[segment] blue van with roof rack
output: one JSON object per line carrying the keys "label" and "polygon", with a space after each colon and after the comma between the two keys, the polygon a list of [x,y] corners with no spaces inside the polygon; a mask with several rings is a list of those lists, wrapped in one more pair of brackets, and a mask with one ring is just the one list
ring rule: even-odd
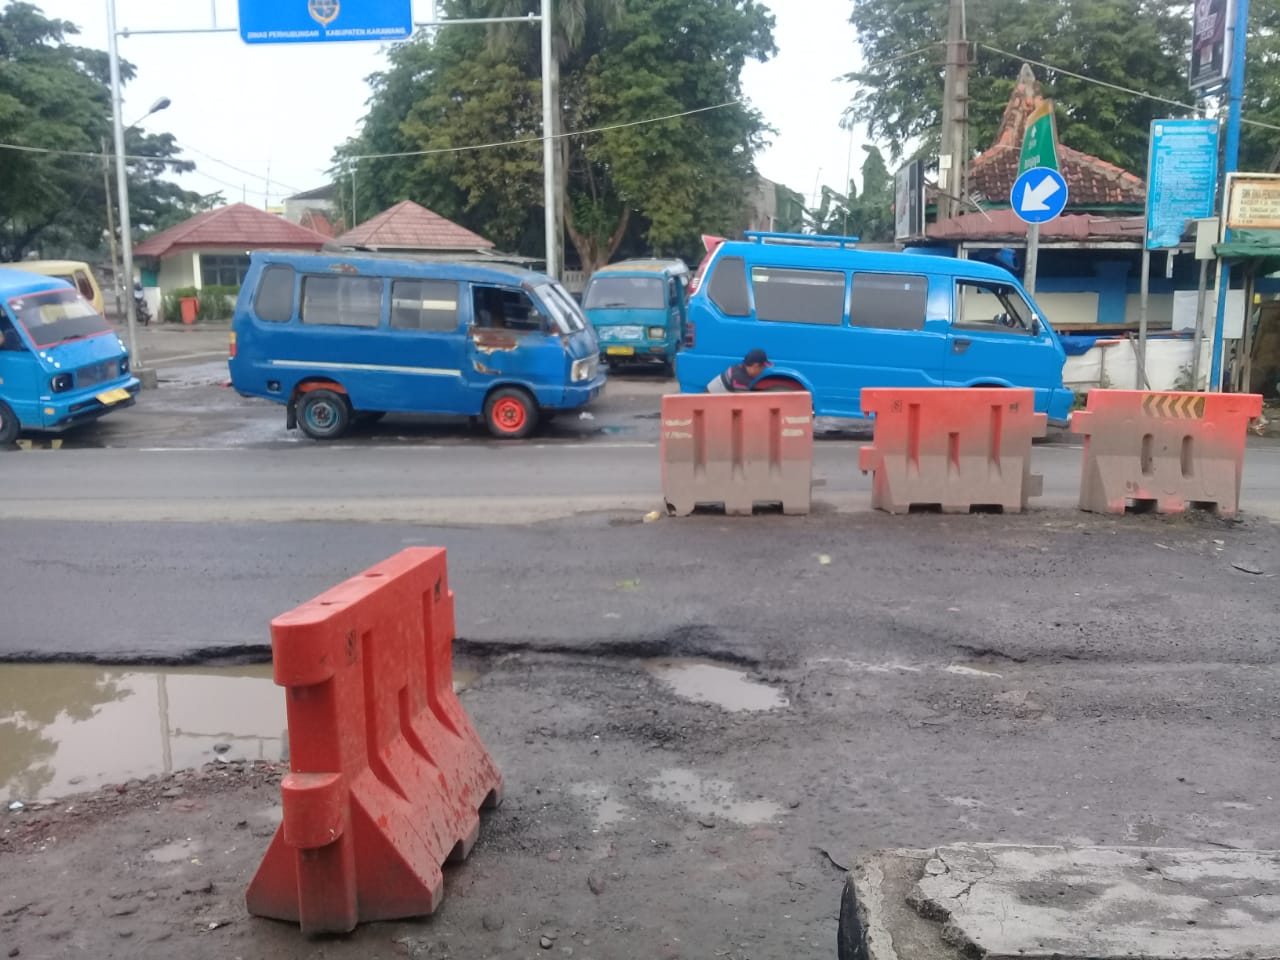
{"label": "blue van with roof rack", "polygon": [[312,253],[254,252],[234,313],[229,366],[234,388],[243,395],[269,399],[286,406],[286,425],[319,440],[340,438],[353,422],[376,419],[387,413],[483,416],[494,437],[523,438],[557,411],[580,409],[599,395],[605,383],[596,336],[574,299],[560,284],[541,274],[502,265],[480,265],[365,253]]}
{"label": "blue van with roof rack", "polygon": [[596,271],[587,283],[583,295],[583,308],[597,333],[603,358],[611,368],[624,363],[660,363],[669,369],[684,338],[687,304],[685,300],[690,271],[682,260],[633,259],[611,264]]}
{"label": "blue van with roof rack", "polygon": [[20,270],[0,268],[0,448],[10,446],[22,430],[58,432],[134,404],[141,383],[131,373],[129,356],[123,342],[99,312],[68,281]]}
{"label": "blue van with roof rack", "polygon": [[861,419],[860,394],[864,387],[1021,387],[1034,389],[1036,408],[1054,422],[1067,422],[1075,395],[1061,381],[1066,354],[1054,330],[1015,277],[998,266],[950,257],[860,250],[853,238],[750,232],[744,241],[720,242],[701,267],[690,305],[685,348],[676,360],[681,392],[702,392],[708,383],[752,348],[764,349],[772,363],[752,388],[809,391],[817,415]]}

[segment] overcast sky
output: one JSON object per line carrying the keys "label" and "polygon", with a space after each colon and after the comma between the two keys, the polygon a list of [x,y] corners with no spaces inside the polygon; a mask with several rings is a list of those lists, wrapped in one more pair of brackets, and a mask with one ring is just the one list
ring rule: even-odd
{"label": "overcast sky", "polygon": [[[132,36],[120,39],[121,57],[136,65],[138,76],[125,90],[125,123],[134,122],[162,95],[171,99],[172,107],[142,122],[145,128],[173,133],[199,171],[181,178],[184,186],[204,193],[220,190],[228,200],[244,200],[260,206],[323,184],[333,148],[357,131],[369,92],[365,78],[385,65],[385,51],[375,43],[348,43],[247,46],[236,33]],[[757,162],[762,174],[809,196],[823,183],[842,189],[851,151],[855,178],[862,160],[861,144],[838,126],[853,89],[835,78],[854,68],[857,53],[853,30],[847,21],[852,0],[769,0],[776,18],[777,58],[765,64],[749,64],[744,77],[745,93],[779,133]],[[118,28],[136,30],[202,28],[236,28],[238,0],[115,0]],[[83,45],[107,49],[106,0],[33,0],[47,15],[78,23]],[[427,20],[432,14],[431,0],[413,0],[416,20]]]}

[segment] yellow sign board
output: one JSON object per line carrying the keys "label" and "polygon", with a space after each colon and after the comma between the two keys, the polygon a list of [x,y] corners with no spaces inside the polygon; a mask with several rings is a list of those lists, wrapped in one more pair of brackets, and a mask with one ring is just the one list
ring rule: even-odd
{"label": "yellow sign board", "polygon": [[1224,226],[1228,229],[1280,229],[1280,175],[1273,174],[1235,173],[1228,175],[1226,187],[1226,217]]}

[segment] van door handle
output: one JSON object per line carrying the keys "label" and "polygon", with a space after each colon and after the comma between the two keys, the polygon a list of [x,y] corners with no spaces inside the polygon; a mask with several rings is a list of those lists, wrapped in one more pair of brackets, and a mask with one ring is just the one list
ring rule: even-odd
{"label": "van door handle", "polygon": [[952,342],[952,352],[956,354],[961,354],[965,353],[971,344],[971,340],[966,338],[955,338]]}

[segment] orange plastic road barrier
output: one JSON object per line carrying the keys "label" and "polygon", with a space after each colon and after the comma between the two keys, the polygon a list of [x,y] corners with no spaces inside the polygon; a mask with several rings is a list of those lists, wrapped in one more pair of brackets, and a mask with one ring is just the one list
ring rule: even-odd
{"label": "orange plastic road barrier", "polygon": [[663,427],[661,445],[663,494],[670,510],[681,517],[691,514],[697,507],[723,505],[727,514],[750,515],[755,505],[779,503],[786,514],[808,514],[811,504],[813,445],[812,397],[806,392],[762,392],[757,393],[665,395],[662,402]]}
{"label": "orange plastic road barrier", "polygon": [[1082,510],[1101,513],[1124,513],[1128,507],[1154,507],[1158,513],[1182,513],[1190,504],[1232,517],[1238,509],[1248,424],[1262,413],[1262,396],[1251,394],[1213,394],[1108,390],[1093,390],[1088,393],[1087,409],[1073,414],[1072,431],[1086,436],[1079,505]]}
{"label": "orange plastic road barrier", "polygon": [[1034,412],[1034,391],[1026,389],[969,388],[869,388],[861,391],[862,411],[875,416],[873,445],[860,449],[860,467],[863,473],[874,472],[872,507],[892,513],[907,513],[912,507],[939,508],[944,512],[968,512],[974,508],[997,508],[1014,513],[1026,509],[1028,499],[1042,493],[1042,477],[1029,473],[1032,438],[1046,436],[1047,415]]}
{"label": "orange plastic road barrier", "polygon": [[479,809],[500,803],[502,780],[452,688],[453,595],[448,587],[445,549],[412,547],[271,622],[275,682],[286,688],[291,771],[283,780],[283,820],[248,890],[247,907],[253,915],[298,922],[305,934],[349,932],[362,922],[426,915],[435,911],[443,893],[442,864],[466,857],[479,834]]}

